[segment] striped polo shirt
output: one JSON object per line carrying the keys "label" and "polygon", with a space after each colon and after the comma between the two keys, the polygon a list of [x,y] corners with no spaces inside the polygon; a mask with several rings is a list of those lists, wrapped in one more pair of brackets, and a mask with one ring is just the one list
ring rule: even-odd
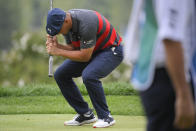
{"label": "striped polo shirt", "polygon": [[83,9],[73,9],[68,11],[71,15],[72,19],[72,28],[69,33],[64,36],[67,44],[72,44],[75,48],[79,49],[83,49],[90,48],[94,46],[95,46],[94,51],[94,52],[99,51],[112,46],[117,46],[121,43],[122,39],[119,34],[118,34],[114,28],[110,23],[104,16],[99,13],[95,11]]}

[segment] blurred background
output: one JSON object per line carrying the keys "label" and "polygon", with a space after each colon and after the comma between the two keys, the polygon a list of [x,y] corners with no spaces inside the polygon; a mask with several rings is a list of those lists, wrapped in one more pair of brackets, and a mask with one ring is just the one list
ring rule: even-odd
{"label": "blurred background", "polygon": [[[15,85],[22,86],[26,85],[30,83],[54,83],[54,79],[48,77],[48,55],[45,49],[46,34],[45,30],[46,20],[47,13],[50,8],[50,0],[0,0],[0,87]],[[132,0],[54,0],[54,4],[53,7],[60,8],[66,11],[67,10],[75,8],[82,8],[95,10],[99,12],[105,16],[113,25],[123,38],[125,35],[127,26],[131,10],[132,4]],[[104,80],[106,82],[119,81],[123,81],[128,82],[130,74],[130,68],[123,63]],[[54,57],[54,70],[66,59],[61,57]],[[61,43],[64,42],[63,37],[58,37]],[[79,79],[75,79],[79,82],[82,81]]]}

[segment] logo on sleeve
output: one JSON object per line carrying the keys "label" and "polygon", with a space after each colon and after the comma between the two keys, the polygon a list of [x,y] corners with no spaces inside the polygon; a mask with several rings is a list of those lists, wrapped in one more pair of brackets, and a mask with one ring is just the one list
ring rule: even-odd
{"label": "logo on sleeve", "polygon": [[85,41],[82,43],[89,45],[87,44],[92,44],[94,41],[95,40],[91,40],[87,41]]}
{"label": "logo on sleeve", "polygon": [[171,28],[175,28],[176,26],[177,20],[179,16],[178,14],[179,14],[177,10],[173,9],[168,10],[170,11],[169,14],[169,24]]}

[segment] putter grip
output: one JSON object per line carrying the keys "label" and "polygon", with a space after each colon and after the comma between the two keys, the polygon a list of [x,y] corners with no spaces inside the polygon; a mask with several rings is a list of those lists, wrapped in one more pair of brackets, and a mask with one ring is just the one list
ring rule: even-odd
{"label": "putter grip", "polygon": [[50,55],[49,58],[49,69],[48,76],[51,77],[53,76],[53,69],[52,71],[53,67],[53,56]]}

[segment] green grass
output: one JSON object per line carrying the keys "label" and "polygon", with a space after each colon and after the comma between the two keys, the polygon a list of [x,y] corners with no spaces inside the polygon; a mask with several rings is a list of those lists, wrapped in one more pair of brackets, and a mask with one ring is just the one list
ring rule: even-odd
{"label": "green grass", "polygon": [[116,119],[116,124],[113,126],[108,128],[96,129],[92,128],[92,124],[91,124],[80,126],[72,127],[74,126],[64,126],[63,123],[64,121],[72,119],[74,115],[66,114],[26,114],[24,115],[0,115],[0,131],[144,131],[145,123],[145,118],[141,116],[124,116],[114,115],[115,121]]}
{"label": "green grass", "polygon": [[[68,114],[72,114],[76,112],[68,105],[68,103],[64,100],[63,96],[24,96],[18,97],[12,96],[10,97],[0,97],[0,114]],[[143,115],[143,112],[141,106],[139,97],[134,95],[132,96],[113,96],[107,95],[109,96],[106,96],[107,101],[112,114],[121,115],[130,115],[139,116]],[[92,105],[88,96],[84,96],[84,98],[89,104],[92,109]]]}
{"label": "green grass", "polygon": [[[68,131],[89,131],[93,130],[106,131],[117,131],[121,130],[126,131],[143,131],[145,126],[145,121],[143,115],[144,114],[140,103],[140,99],[136,91],[134,91],[131,85],[127,83],[109,83],[104,85],[104,88],[108,105],[112,115],[113,115],[117,122],[113,127],[102,129],[93,129],[91,124],[77,127],[63,126],[63,122],[70,119],[74,116],[75,112],[68,104],[63,97],[59,89],[56,85],[40,84],[30,84],[24,87],[0,87],[0,131],[55,131],[67,130]],[[79,88],[83,95],[85,100],[89,103],[90,108],[93,108],[84,85],[80,85]]]}
{"label": "green grass", "polygon": [[[37,84],[33,83],[23,87],[17,87],[13,86],[9,87],[5,87],[1,86],[0,89],[0,97],[13,96],[56,96],[61,95],[61,93],[59,89],[56,84]],[[129,83],[121,82],[115,82],[111,83],[107,83],[103,85],[105,94],[108,95],[137,95],[137,93],[132,87]],[[79,85],[79,88],[81,92],[83,95],[87,95],[88,94],[86,89],[84,85]]]}

